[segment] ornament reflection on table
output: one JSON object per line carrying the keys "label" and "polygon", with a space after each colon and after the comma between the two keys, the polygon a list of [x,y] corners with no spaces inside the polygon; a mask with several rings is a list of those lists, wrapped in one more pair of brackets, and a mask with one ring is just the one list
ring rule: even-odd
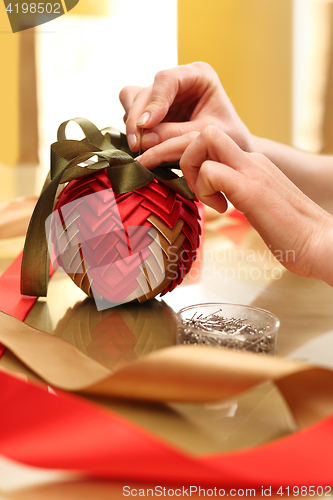
{"label": "ornament reflection on table", "polygon": [[[124,134],[108,130],[103,133],[87,120],[79,118],[74,121],[80,125],[86,137],[83,141],[68,140],[65,131],[68,122],[64,122],[58,129],[58,142],[51,146],[51,170],[31,220],[27,235],[22,266],[22,293],[26,295],[45,296],[47,292],[47,249],[50,254],[53,267],[61,267],[88,296],[94,296],[98,310],[134,300],[142,302],[174,289],[189,271],[195,259],[201,232],[199,212],[184,178],[175,174],[172,170],[179,168],[179,164],[164,164],[150,172],[134,159],[129,150]],[[59,193],[59,184],[66,185]],[[44,233],[44,224],[47,232],[47,242]]]}
{"label": "ornament reflection on table", "polygon": [[76,303],[73,307],[68,309],[65,315],[58,323],[54,331],[54,335],[67,341],[89,356],[113,371],[120,369],[142,356],[161,348],[168,347],[176,344],[176,321],[174,311],[162,301],[154,299],[140,304],[136,302],[128,303],[104,310],[98,311],[92,298],[87,298],[83,301]]}

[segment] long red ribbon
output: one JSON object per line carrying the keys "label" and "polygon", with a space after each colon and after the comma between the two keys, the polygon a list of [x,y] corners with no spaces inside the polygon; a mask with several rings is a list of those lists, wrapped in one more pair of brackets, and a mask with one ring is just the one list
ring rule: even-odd
{"label": "long red ribbon", "polygon": [[263,486],[275,489],[288,486],[327,486],[333,484],[332,456],[333,416],[302,431],[269,444],[252,449],[200,458],[194,458],[173,448],[126,419],[74,396],[59,392],[55,395],[36,385],[25,382],[0,372],[1,400],[0,425],[0,452],[11,459],[34,466],[79,471],[86,474],[120,480],[154,482],[221,485],[225,488],[238,487],[259,489]]}
{"label": "long red ribbon", "polygon": [[[197,458],[185,454],[124,418],[76,396],[59,391],[54,395],[40,386],[0,372],[1,409],[0,414],[0,453],[14,460],[38,467],[57,468],[78,471],[89,475],[111,478],[119,480],[209,485],[227,488],[256,488],[259,494],[261,487],[270,487],[274,490],[294,486],[328,486],[333,484],[332,452],[333,442],[333,416],[294,434],[265,445],[246,450]],[[37,299],[22,297],[19,292],[19,280],[20,258],[0,278],[0,308],[22,320]]]}

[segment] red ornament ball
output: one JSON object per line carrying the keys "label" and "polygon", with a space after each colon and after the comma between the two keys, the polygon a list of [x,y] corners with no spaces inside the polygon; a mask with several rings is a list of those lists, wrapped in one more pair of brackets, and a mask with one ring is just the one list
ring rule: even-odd
{"label": "red ornament ball", "polygon": [[106,171],[102,171],[68,183],[58,197],[51,222],[52,260],[53,265],[62,267],[74,282],[89,296],[93,295],[96,300],[102,300],[117,304],[135,300],[143,302],[159,294],[163,295],[176,287],[190,270],[195,259],[201,232],[199,213],[195,202],[185,198],[161,182],[155,179],[139,189],[123,194],[115,194]]}

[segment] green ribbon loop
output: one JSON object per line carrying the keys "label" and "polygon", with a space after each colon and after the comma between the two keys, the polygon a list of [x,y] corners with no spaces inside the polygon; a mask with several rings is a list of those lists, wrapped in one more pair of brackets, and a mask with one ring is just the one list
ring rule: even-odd
{"label": "green ribbon loop", "polygon": [[112,149],[117,149],[112,144],[110,147],[110,143],[108,140],[102,133],[93,123],[86,119],[81,117],[71,119],[64,122],[60,125],[58,129],[57,136],[58,141],[62,141],[67,139],[66,134],[66,128],[69,122],[74,122],[78,124],[82,130],[85,135],[86,140],[90,143],[96,145],[94,146],[100,149],[100,150],[114,148]]}
{"label": "green ribbon loop", "polygon": [[[188,199],[193,199],[194,195],[189,189],[184,177],[176,177],[167,169],[172,168],[179,168],[179,164],[166,164],[153,170],[149,171],[133,158],[130,152],[125,135],[112,129],[107,129],[105,135],[91,122],[83,118],[77,118],[72,120],[79,124],[85,135],[85,139],[81,141],[70,140],[66,139],[66,127],[70,120],[62,123],[58,130],[58,142],[51,145],[51,167],[42,191],[31,218],[26,237],[23,254],[21,273],[21,294],[31,296],[47,296],[50,262],[47,240],[45,233],[45,222],[53,211],[56,198],[59,192],[60,185],[87,176],[92,175],[98,171],[105,169],[107,173],[114,191],[118,194],[127,193],[145,186],[154,178],[164,183]],[[99,159],[96,162],[83,168],[80,164],[95,156]],[[117,143],[118,149],[111,142],[114,138]]]}

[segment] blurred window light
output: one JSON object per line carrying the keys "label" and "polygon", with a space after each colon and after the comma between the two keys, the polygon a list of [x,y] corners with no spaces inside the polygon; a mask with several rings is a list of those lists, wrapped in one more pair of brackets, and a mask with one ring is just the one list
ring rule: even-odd
{"label": "blurred window light", "polygon": [[329,62],[331,47],[332,26],[331,15],[332,0],[294,0],[293,7],[294,11],[293,44],[293,145],[301,149],[312,152],[320,152],[323,146],[323,127],[328,80]]}
{"label": "blurred window light", "polygon": [[123,116],[124,112],[118,98],[120,89],[127,85],[137,85],[146,86],[152,84],[155,74],[160,70],[177,65],[177,0],[106,0],[102,3],[109,2],[108,15],[76,15],[75,10],[41,27],[37,34],[37,64],[40,148],[39,155],[43,168],[48,169],[50,143],[56,142],[56,132],[58,127],[64,120],[80,116],[88,118],[100,128],[111,125],[124,131]]}

